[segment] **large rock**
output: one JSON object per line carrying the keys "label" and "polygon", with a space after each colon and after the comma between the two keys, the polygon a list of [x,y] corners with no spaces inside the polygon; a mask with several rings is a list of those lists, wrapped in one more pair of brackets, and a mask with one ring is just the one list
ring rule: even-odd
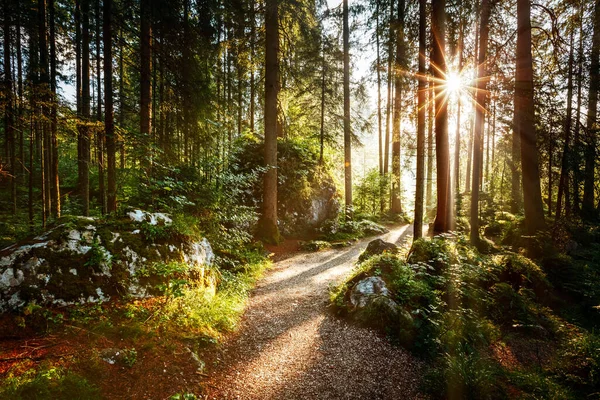
{"label": "large rock", "polygon": [[373,256],[382,254],[386,252],[392,253],[397,251],[398,247],[394,244],[389,242],[385,242],[384,240],[378,238],[370,242],[367,247],[359,257],[359,261],[363,261]]}
{"label": "large rock", "polygon": [[0,251],[0,312],[19,309],[29,302],[46,305],[64,305],[108,300],[114,296],[125,296],[142,297],[158,293],[157,288],[170,272],[164,265],[173,262],[182,264],[176,273],[204,280],[207,266],[213,262],[214,255],[208,240],[188,237],[170,232],[171,219],[165,214],[144,212],[140,210],[133,210],[123,219],[103,223],[91,218],[64,218],[52,229],[26,242],[15,244]]}
{"label": "large rock", "polygon": [[352,289],[350,296],[350,301],[353,306],[357,308],[365,308],[369,302],[373,297],[380,296],[389,297],[390,293],[384,281],[379,277],[372,276],[359,281]]}

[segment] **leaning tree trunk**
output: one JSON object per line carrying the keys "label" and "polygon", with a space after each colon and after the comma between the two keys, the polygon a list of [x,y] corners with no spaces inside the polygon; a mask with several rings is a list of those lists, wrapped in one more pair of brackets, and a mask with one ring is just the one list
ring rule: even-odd
{"label": "leaning tree trunk", "polygon": [[[140,5],[140,17],[141,21],[140,40],[140,133],[149,141],[151,140],[152,130],[152,110],[151,106],[152,92],[151,78],[152,74],[152,58],[151,39],[152,35],[151,22],[151,16],[152,4],[151,0],[141,0]],[[144,159],[144,165],[147,176],[150,176],[152,157],[148,157]]]}
{"label": "leaning tree trunk", "polygon": [[514,112],[514,126],[521,143],[522,185],[525,216],[525,226],[528,233],[533,234],[545,227],[545,223],[542,203],[541,190],[534,118],[533,74],[532,57],[530,11],[530,0],[517,0],[517,37]]}

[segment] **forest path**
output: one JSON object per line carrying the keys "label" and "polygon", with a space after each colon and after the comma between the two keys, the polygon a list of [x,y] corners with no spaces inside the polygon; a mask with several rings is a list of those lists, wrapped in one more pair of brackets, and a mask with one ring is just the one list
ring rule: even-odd
{"label": "forest path", "polygon": [[[329,287],[340,282],[350,273],[358,256],[375,236],[362,240],[350,247],[310,253],[299,253],[276,263],[253,291],[239,330],[227,339],[217,351],[218,364],[210,373],[210,377],[201,383],[208,399],[401,399],[420,398],[417,388],[421,363],[402,348],[392,346],[384,336],[371,330],[355,326],[337,318],[328,311]],[[379,237],[401,245],[412,237],[412,225],[402,225]]]}

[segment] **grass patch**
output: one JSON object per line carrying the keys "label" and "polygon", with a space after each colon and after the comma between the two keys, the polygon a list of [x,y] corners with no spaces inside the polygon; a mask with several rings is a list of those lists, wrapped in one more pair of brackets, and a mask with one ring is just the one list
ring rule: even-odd
{"label": "grass patch", "polygon": [[88,400],[101,399],[100,392],[97,386],[94,385],[84,378],[76,374],[63,369],[54,367],[46,368],[43,367],[38,370],[29,370],[23,374],[16,376],[10,374],[5,380],[0,389],[0,399],[25,400],[47,399],[82,400]]}

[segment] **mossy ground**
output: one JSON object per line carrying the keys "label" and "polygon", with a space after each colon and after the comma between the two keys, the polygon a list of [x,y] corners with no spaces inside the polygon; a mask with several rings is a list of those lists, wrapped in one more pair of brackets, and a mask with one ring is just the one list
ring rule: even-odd
{"label": "mossy ground", "polygon": [[[217,344],[224,334],[235,329],[245,305],[250,290],[269,264],[259,250],[249,250],[229,260],[229,269],[214,269],[202,279],[180,279],[176,265],[155,265],[155,274],[163,274],[165,279],[157,288],[157,296],[145,299],[122,299],[118,301],[61,308],[28,307],[20,314],[4,315],[0,321],[0,335],[3,339],[0,355],[0,399],[36,399],[41,398],[64,399],[127,398],[143,393],[151,398],[167,398],[172,395],[199,392],[197,380],[202,374],[202,362],[194,359],[203,348]],[[112,366],[102,359],[102,352],[108,348],[116,348],[127,354]],[[222,253],[220,263],[226,258]]]}

